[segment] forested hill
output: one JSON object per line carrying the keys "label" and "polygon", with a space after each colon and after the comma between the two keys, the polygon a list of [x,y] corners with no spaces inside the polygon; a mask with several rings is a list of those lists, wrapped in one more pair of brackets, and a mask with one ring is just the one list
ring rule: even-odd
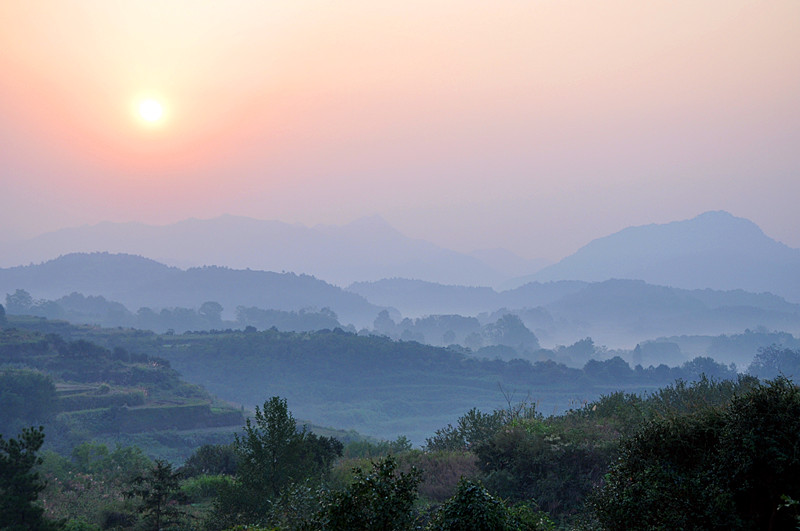
{"label": "forested hill", "polygon": [[[402,433],[419,444],[434,431],[473,407],[486,411],[507,405],[507,399],[535,401],[544,414],[556,413],[620,389],[639,393],[682,378],[691,380],[703,373],[720,378],[735,376],[731,369],[708,358],[698,358],[679,367],[632,368],[619,357],[586,363],[583,368],[573,368],[551,361],[530,362],[475,359],[466,351],[433,347],[410,341],[395,341],[379,336],[362,336],[337,329],[303,333],[271,331],[224,331],[163,335],[133,330],[73,326],[63,322],[34,319],[24,320],[11,316],[12,325],[32,327],[44,333],[56,333],[72,341],[81,339],[165,359],[190,382],[198,383],[221,398],[252,408],[271,396],[286,396],[299,417],[312,422],[392,439]],[[542,351],[542,357],[554,353]]]}
{"label": "forested hill", "polygon": [[0,293],[13,293],[18,289],[25,289],[35,298],[57,299],[75,292],[87,295],[101,295],[110,300],[119,302],[133,311],[143,307],[197,307],[208,301],[219,302],[230,316],[238,306],[297,311],[306,308],[329,308],[337,314],[343,324],[353,323],[358,326],[370,325],[381,308],[371,304],[362,297],[307,275],[210,267],[194,268],[186,270],[170,267],[142,257],[122,254],[93,253],[89,254],[69,254],[41,264],[0,269]]}
{"label": "forested hill", "polygon": [[165,359],[139,352],[132,352],[120,347],[108,348],[87,340],[65,338],[57,334],[27,330],[24,322],[13,321],[11,326],[0,321],[0,434],[10,436],[31,425],[44,425],[51,435],[48,445],[68,454],[73,447],[89,439],[118,443],[136,442],[153,454],[175,459],[185,458],[197,443],[227,441],[243,421],[242,411],[214,398],[205,390],[182,379]]}

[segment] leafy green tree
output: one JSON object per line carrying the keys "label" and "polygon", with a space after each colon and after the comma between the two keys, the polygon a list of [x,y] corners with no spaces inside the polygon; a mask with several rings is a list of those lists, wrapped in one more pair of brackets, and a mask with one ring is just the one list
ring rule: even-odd
{"label": "leafy green tree", "polygon": [[322,437],[309,433],[305,428],[298,430],[296,421],[288,409],[286,400],[279,397],[273,397],[264,403],[263,409],[256,407],[254,422],[248,419],[242,435],[235,438],[234,447],[237,457],[237,470],[236,481],[231,488],[222,488],[216,509],[217,517],[224,523],[258,523],[268,521],[272,504],[287,487],[310,478],[320,478],[328,473],[334,459],[342,454],[342,443],[332,438]]}
{"label": "leafy green tree", "polygon": [[789,512],[779,510],[785,497],[795,500],[800,499],[800,388],[785,377],[780,377],[765,384],[758,385],[750,392],[733,400],[727,412],[725,429],[722,434],[720,448],[720,474],[733,496],[738,516],[761,529],[789,528],[795,523]]}
{"label": "leafy green tree", "polygon": [[445,502],[427,529],[434,531],[504,531],[511,528],[509,520],[509,514],[502,501],[492,496],[480,483],[461,478],[458,484],[456,492],[452,498]]}
{"label": "leafy green tree", "polygon": [[509,411],[497,410],[489,414],[483,413],[476,408],[474,408],[458,419],[456,427],[449,425],[436,431],[433,437],[426,439],[426,448],[431,451],[466,450],[487,441],[509,420]]}
{"label": "leafy green tree", "polygon": [[16,531],[57,529],[58,525],[45,519],[43,515],[43,508],[36,504],[39,493],[46,487],[35,467],[43,462],[37,454],[44,441],[43,427],[37,428],[24,428],[18,438],[5,439],[0,434],[0,527],[5,530]]}
{"label": "leafy green tree", "polygon": [[373,463],[371,472],[365,472],[359,468],[354,469],[354,480],[346,490],[332,493],[318,519],[317,526],[322,529],[337,530],[390,531],[411,529],[414,519],[413,506],[417,496],[417,489],[421,479],[421,473],[412,467],[408,473],[399,472],[396,459],[390,455]]}
{"label": "leafy green tree", "polygon": [[532,419],[512,423],[497,432],[491,440],[477,446],[474,451],[478,459],[478,465],[486,475],[485,484],[493,494],[515,501],[532,500],[543,509],[562,518],[575,516],[582,508],[586,496],[600,479],[610,460],[615,444],[599,438],[590,442],[585,433],[592,426],[563,426],[553,422]]}
{"label": "leafy green tree", "polygon": [[306,463],[302,462],[303,454],[302,444],[306,434],[305,430],[298,432],[296,420],[288,410],[286,400],[278,397],[273,397],[265,403],[262,410],[256,405],[255,424],[247,418],[244,436],[236,436],[234,445],[241,465],[239,476],[240,482],[262,492],[265,497],[277,497],[282,489],[294,479],[300,479],[306,471]]}
{"label": "leafy green tree", "polygon": [[134,478],[130,489],[125,493],[126,497],[141,499],[141,504],[139,510],[152,525],[152,529],[158,531],[164,526],[178,522],[181,516],[176,497],[180,490],[179,481],[181,476],[179,472],[174,471],[171,464],[162,460],[156,460],[154,466],[145,474]]}
{"label": "leafy green tree", "polygon": [[482,484],[462,478],[457,485],[456,493],[444,503],[427,527],[428,531],[488,531],[547,530],[556,528],[546,515],[532,510],[526,506],[516,509],[509,508],[499,499],[491,495]]}

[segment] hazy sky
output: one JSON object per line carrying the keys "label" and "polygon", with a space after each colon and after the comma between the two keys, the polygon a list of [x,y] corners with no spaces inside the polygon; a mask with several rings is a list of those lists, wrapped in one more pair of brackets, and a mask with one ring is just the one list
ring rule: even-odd
{"label": "hazy sky", "polygon": [[[800,2],[796,0],[752,1],[722,0],[347,1],[64,1],[6,0],[0,8],[0,240],[28,236],[56,228],[110,220],[162,224],[190,217],[209,218],[226,213],[306,224],[340,224],[378,213],[401,231],[460,251],[503,246],[525,257],[561,258],[591,240],[627,226],[689,218],[706,210],[724,209],[757,222],[768,235],[800,248]],[[163,103],[164,117],[151,125],[136,114],[139,101],[147,96]]]}

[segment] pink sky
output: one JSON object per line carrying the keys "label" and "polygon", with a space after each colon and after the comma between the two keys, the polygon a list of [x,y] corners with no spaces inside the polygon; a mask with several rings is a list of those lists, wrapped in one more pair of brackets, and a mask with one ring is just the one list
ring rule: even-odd
{"label": "pink sky", "polygon": [[[307,224],[340,224],[378,213],[405,234],[459,250],[504,247],[524,257],[561,258],[592,239],[631,225],[690,218],[703,211],[723,209],[755,221],[769,235],[797,248],[800,243],[800,19],[800,2],[591,0],[471,1],[161,1],[60,1],[12,0],[0,4],[0,222],[5,240],[102,220],[164,224],[189,217],[208,218],[226,213]],[[145,96],[161,100],[165,118],[155,127],[136,117],[136,103]]]}

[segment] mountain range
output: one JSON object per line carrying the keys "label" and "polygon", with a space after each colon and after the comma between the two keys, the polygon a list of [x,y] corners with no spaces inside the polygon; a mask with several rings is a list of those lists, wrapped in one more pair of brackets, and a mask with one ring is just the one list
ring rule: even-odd
{"label": "mountain range", "polygon": [[793,302],[800,302],[800,250],[789,247],[765,235],[757,225],[747,219],[736,217],[724,211],[715,211],[702,214],[692,219],[659,225],[655,224],[628,228],[605,237],[594,240],[571,255],[531,275],[516,279],[513,284],[521,285],[531,281],[543,282],[565,280],[601,281],[611,279],[638,279],[653,284],[690,289],[744,290],[752,292],[771,292]]}
{"label": "mountain range", "polygon": [[[196,309],[208,301],[218,302],[224,310],[224,319],[231,321],[238,306],[287,311],[327,308],[335,312],[339,323],[384,334],[375,324],[382,310],[390,311],[382,320],[393,319],[395,324],[388,327],[398,336],[444,346],[454,341],[445,339],[450,328],[460,340],[467,331],[458,329],[459,319],[430,320],[424,316],[461,315],[476,329],[496,322],[509,314],[515,315],[546,345],[566,345],[591,335],[599,344],[631,348],[638,342],[660,336],[739,333],[746,329],[766,328],[800,333],[800,306],[770,293],[755,294],[739,290],[690,290],[654,285],[638,280],[532,282],[511,290],[499,291],[486,287],[453,286],[413,280],[395,279],[353,284],[346,290],[307,275],[224,268],[213,266],[183,270],[133,255],[101,253],[75,253],[42,264],[0,269],[0,293],[14,294],[17,289],[27,290],[34,299],[56,300],[72,293],[105,297],[109,313],[119,314],[114,304],[121,303],[133,314],[146,307],[156,311],[172,308]],[[240,321],[225,326],[242,327]],[[97,323],[96,316],[85,322]],[[124,319],[115,325],[127,325]]]}
{"label": "mountain range", "polygon": [[101,252],[133,254],[148,257],[167,265],[184,268],[212,265],[234,268],[307,274],[337,285],[395,277],[418,278],[430,281],[472,285],[493,285],[521,271],[533,272],[545,264],[540,261],[531,264],[507,251],[497,250],[480,251],[474,256],[442,248],[424,240],[411,239],[403,235],[378,216],[364,218],[342,226],[307,226],[226,215],[209,220],[190,219],[164,226],[155,226],[138,223],[104,223],[55,231],[27,240],[0,245],[0,266],[7,267],[50,260],[63,254]]}
{"label": "mountain range", "polygon": [[74,253],[40,264],[0,269],[0,293],[14,293],[16,289],[25,289],[35,298],[56,299],[74,292],[101,297],[124,304],[129,310],[135,311],[143,307],[158,308],[181,307],[196,308],[208,301],[219,302],[229,318],[238,306],[254,307],[295,311],[308,308],[329,308],[336,312],[343,322],[362,326],[370,324],[382,308],[371,304],[361,297],[308,275],[249,270],[238,270],[213,266],[183,270],[134,255],[100,253]]}
{"label": "mountain range", "polygon": [[307,274],[339,286],[395,278],[413,279],[449,285],[488,286],[508,290],[531,282],[572,281],[596,282],[612,279],[637,279],[653,284],[689,289],[744,290],[752,292],[770,292],[800,303],[800,252],[765,235],[755,223],[723,211],[707,212],[688,220],[631,227],[595,240],[556,263],[524,259],[504,249],[479,250],[463,254],[423,240],[407,238],[377,215],[340,226],[306,226],[227,215],[207,220],[190,219],[165,226],[154,226],[137,223],[109,223],[64,229],[14,243],[0,244],[0,268],[41,262],[74,252],[105,252],[141,255],[173,267],[188,268],[212,265],[231,268]]}

